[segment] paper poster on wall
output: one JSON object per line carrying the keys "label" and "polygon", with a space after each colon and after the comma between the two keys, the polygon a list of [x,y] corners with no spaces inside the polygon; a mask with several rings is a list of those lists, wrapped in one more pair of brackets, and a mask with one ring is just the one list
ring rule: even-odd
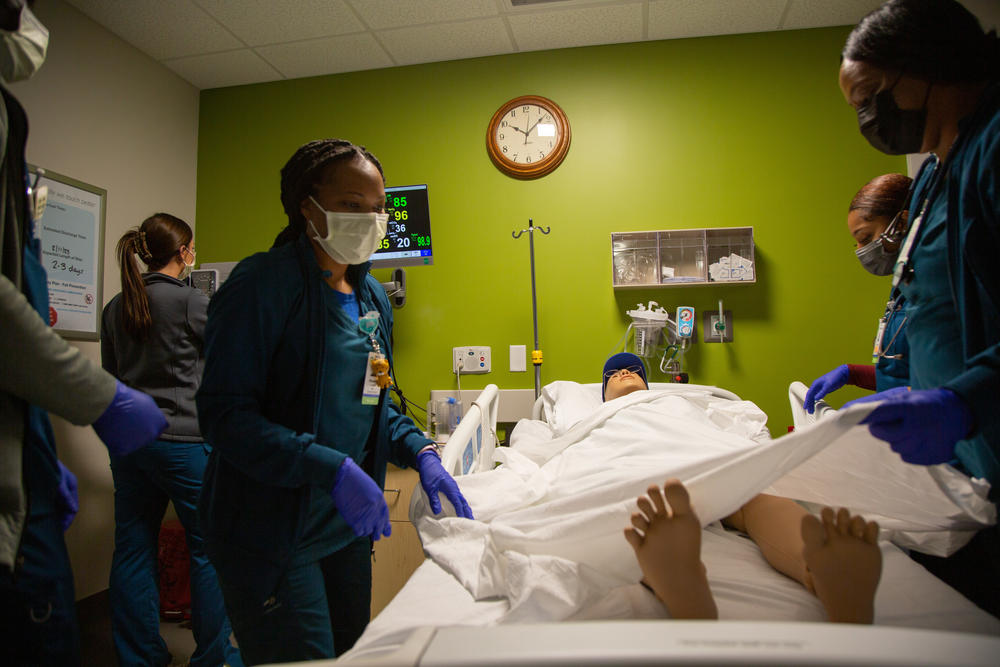
{"label": "paper poster on wall", "polygon": [[50,325],[67,339],[99,340],[103,277],[103,237],[105,218],[106,190],[76,180],[47,170],[41,172],[33,166],[28,166],[35,192],[47,187],[47,196],[42,217],[38,225],[41,243],[42,263],[48,274],[49,306]]}

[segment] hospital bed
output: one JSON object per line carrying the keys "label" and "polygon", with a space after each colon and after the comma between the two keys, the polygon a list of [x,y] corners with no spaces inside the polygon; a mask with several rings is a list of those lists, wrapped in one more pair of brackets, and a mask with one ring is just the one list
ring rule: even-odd
{"label": "hospital bed", "polygon": [[[658,664],[995,664],[1000,651],[1000,623],[908,558],[895,543],[882,540],[883,572],[875,603],[875,626],[846,626],[827,623],[820,602],[802,586],[769,567],[752,541],[711,521],[703,531],[702,555],[720,614],[719,622],[674,621],[650,593],[638,584],[637,567],[621,533],[636,498],[650,480],[629,480],[620,471],[631,467],[659,483],[666,479],[644,455],[653,444],[645,434],[628,444],[612,466],[599,459],[608,448],[593,444],[596,431],[620,442],[622,432],[611,402],[601,405],[600,384],[551,383],[512,434],[511,447],[497,448],[495,433],[499,391],[491,384],[477,399],[442,451],[443,465],[456,477],[477,515],[477,522],[428,516],[425,497],[414,494],[411,514],[429,557],[340,662],[389,665]],[[684,437],[731,475],[713,483],[702,462],[684,463],[678,476],[687,484],[700,517],[726,515],[736,507],[711,502],[711,488],[741,486],[742,480],[731,472],[754,465],[747,457],[769,448],[779,452],[756,462],[757,468],[792,467],[760,488],[747,487],[743,495],[761,490],[793,497],[805,487],[805,504],[825,502],[835,495],[836,473],[822,470],[811,480],[809,462],[824,455],[835,463],[847,452],[854,468],[896,485],[913,484],[921,496],[933,485],[940,489],[914,519],[892,506],[877,516],[885,536],[907,546],[921,543],[944,552],[963,543],[964,533],[994,519],[980,488],[941,492],[954,482],[947,472],[917,480],[912,467],[884,455],[889,449],[863,440],[868,430],[853,425],[863,416],[838,413],[821,402],[812,416],[801,409],[804,385],[793,385],[789,393],[797,432],[771,441],[762,412],[729,391],[713,387],[653,383],[649,391],[627,396],[640,416],[664,410],[680,414],[675,446],[682,452]],[[524,501],[521,495],[543,478],[554,488],[568,478],[575,484],[595,484],[580,497],[616,496],[610,502],[583,509],[582,516],[558,514],[570,503],[569,495]],[[833,440],[803,462],[790,460],[822,438]],[[599,457],[597,472],[562,455]],[[521,483],[509,470],[527,470],[558,450]],[[857,501],[838,504],[865,509],[875,502],[861,492]],[[534,512],[537,505],[559,517],[548,525]],[[590,434],[569,446],[566,442],[596,423]],[[674,425],[653,423],[656,431],[670,432]],[[503,506],[518,502],[522,506],[508,513]],[[583,547],[571,545],[578,529]],[[623,424],[642,433],[647,426]],[[481,561],[465,568],[464,560]]]}

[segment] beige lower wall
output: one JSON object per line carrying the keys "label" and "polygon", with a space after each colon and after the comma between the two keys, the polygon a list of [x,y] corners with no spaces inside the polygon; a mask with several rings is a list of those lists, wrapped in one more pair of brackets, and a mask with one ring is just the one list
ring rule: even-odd
{"label": "beige lower wall", "polygon": [[[124,231],[155,211],[168,211],[195,225],[195,210],[199,93],[195,88],[61,0],[48,0],[36,4],[35,12],[50,31],[50,45],[45,65],[31,80],[9,86],[28,112],[30,130],[27,154],[29,162],[107,190],[103,293],[105,304],[121,289],[113,247]],[[60,458],[78,476],[81,510],[66,536],[74,571],[78,599],[107,588],[113,544],[113,487],[107,451],[90,428],[79,428],[53,418]],[[99,343],[76,343],[87,356],[100,363]]]}

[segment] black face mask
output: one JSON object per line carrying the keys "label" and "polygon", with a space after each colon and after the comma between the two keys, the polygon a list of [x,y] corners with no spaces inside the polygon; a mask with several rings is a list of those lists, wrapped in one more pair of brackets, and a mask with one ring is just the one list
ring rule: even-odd
{"label": "black face mask", "polygon": [[919,152],[922,145],[927,113],[927,100],[930,90],[929,84],[923,107],[919,109],[901,109],[896,102],[892,92],[899,79],[890,88],[878,92],[870,102],[857,110],[860,131],[873,147],[886,154],[899,155]]}

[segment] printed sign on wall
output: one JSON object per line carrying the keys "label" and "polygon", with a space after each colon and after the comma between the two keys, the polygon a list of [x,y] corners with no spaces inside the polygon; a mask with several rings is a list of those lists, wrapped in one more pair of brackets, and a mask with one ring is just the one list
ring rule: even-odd
{"label": "printed sign on wall", "polygon": [[34,193],[47,189],[42,218],[35,224],[41,241],[42,263],[48,274],[49,306],[49,324],[67,339],[99,340],[103,277],[103,235],[105,219],[106,190],[45,170],[40,175],[35,167],[29,167]]}

